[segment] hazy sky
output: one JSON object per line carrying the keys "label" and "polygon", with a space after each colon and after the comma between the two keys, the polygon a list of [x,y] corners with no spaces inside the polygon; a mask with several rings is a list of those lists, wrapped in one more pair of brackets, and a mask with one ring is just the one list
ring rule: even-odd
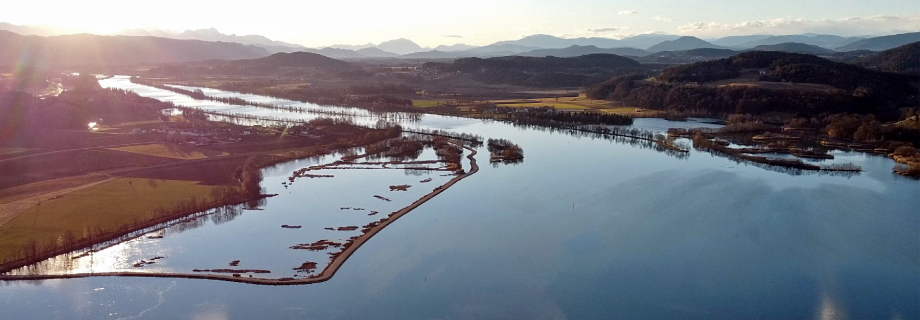
{"label": "hazy sky", "polygon": [[626,0],[474,0],[454,1],[390,0],[286,1],[280,0],[203,2],[184,0],[164,0],[143,2],[104,0],[63,1],[53,0],[38,1],[8,0],[0,11],[0,21],[21,25],[45,25],[101,33],[133,28],[153,28],[174,30],[197,29],[214,27],[224,33],[264,35],[274,39],[315,47],[324,45],[374,43],[397,38],[409,38],[424,46],[459,43],[482,45],[532,34],[547,34],[569,37],[584,36],[621,37],[654,31],[707,38],[743,34],[786,34],[811,32],[844,35],[871,35],[920,30],[920,0]]}

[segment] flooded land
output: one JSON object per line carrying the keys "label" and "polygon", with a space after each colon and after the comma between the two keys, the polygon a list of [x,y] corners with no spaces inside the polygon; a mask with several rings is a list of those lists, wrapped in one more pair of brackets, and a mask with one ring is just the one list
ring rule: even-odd
{"label": "flooded land", "polygon": [[[636,118],[630,126],[552,127],[421,113],[415,116],[385,115],[405,130],[389,143],[346,148],[321,155],[280,162],[262,169],[261,193],[273,196],[251,203],[218,207],[135,232],[130,237],[63,254],[7,273],[5,280],[0,288],[1,315],[42,314],[55,319],[75,307],[83,318],[177,317],[191,315],[216,318],[232,314],[234,318],[562,318],[698,319],[819,318],[832,313],[842,319],[917,319],[920,249],[917,181],[891,172],[896,163],[886,156],[853,148],[801,149],[767,140],[757,147],[749,139],[711,134],[723,125],[699,117],[677,122],[658,118]],[[238,98],[254,105],[231,104],[131,82],[128,76],[115,76],[99,84],[210,113],[209,117],[243,122],[302,121],[334,116],[373,128],[384,115],[357,108],[341,108],[206,88],[176,86],[218,98]],[[795,159],[801,168],[789,169],[781,159]],[[260,308],[241,307],[254,299],[260,300]],[[85,305],[71,306],[71,296],[79,296]],[[840,169],[847,174],[831,174],[823,169]],[[253,285],[302,284],[280,287]]]}

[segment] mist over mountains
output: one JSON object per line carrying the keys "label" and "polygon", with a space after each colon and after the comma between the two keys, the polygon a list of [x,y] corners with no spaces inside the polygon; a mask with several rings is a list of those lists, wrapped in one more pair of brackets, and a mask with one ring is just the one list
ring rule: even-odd
{"label": "mist over mountains", "polygon": [[[199,49],[193,54],[185,56],[178,52],[175,56],[151,57],[140,59],[125,59],[137,62],[152,61],[186,61],[190,59],[251,58],[278,53],[309,52],[337,59],[418,59],[432,60],[471,57],[493,57],[514,55],[536,57],[548,56],[567,57],[603,53],[635,57],[645,57],[646,62],[688,61],[705,59],[737,52],[753,50],[833,55],[843,52],[868,51],[884,51],[920,40],[920,32],[868,38],[862,37],[847,37],[823,34],[771,35],[766,34],[735,36],[712,39],[658,33],[644,34],[618,39],[599,37],[566,38],[543,34],[530,35],[514,40],[505,40],[482,46],[476,46],[464,44],[440,45],[434,48],[422,46],[409,39],[401,38],[375,44],[371,43],[355,45],[338,44],[319,48],[310,48],[297,44],[274,40],[261,35],[245,35],[225,34],[213,28],[178,32],[155,29],[133,29],[116,32],[122,42],[135,37],[146,39],[135,43],[149,42],[155,39],[192,40],[243,45],[239,48],[227,45],[214,45],[209,48],[225,48],[229,53],[207,53],[205,49]],[[50,37],[60,37],[65,31],[45,26],[19,26],[7,23],[0,23],[0,29],[17,34]],[[178,42],[164,42],[177,46]],[[709,48],[716,51],[700,51]],[[195,47],[200,45],[182,45]],[[866,56],[862,53],[856,57]]]}
{"label": "mist over mountains", "polygon": [[82,66],[107,66],[183,62],[209,60],[232,60],[257,58],[269,55],[268,51],[261,47],[229,42],[219,42],[196,40],[183,40],[146,36],[105,36],[86,34],[65,35],[44,37],[32,35],[26,36],[11,32],[0,30],[0,66],[27,66],[35,68],[70,68]]}
{"label": "mist over mountains", "polygon": [[117,32],[116,35],[135,36],[148,36],[187,40],[217,41],[222,42],[233,42],[248,45],[260,46],[271,52],[291,52],[306,48],[304,46],[273,40],[261,35],[246,35],[224,34],[213,28],[207,29],[187,30],[180,33],[155,29],[130,29]]}
{"label": "mist over mountains", "polygon": [[[702,49],[721,49],[725,53],[753,50],[819,54],[827,55],[859,50],[882,51],[890,49],[920,40],[920,32],[869,38],[816,34],[788,35],[759,35],[733,36],[715,39],[702,39],[697,37],[660,34],[647,34],[618,39],[595,37],[565,38],[542,34],[527,36],[517,40],[506,40],[479,47],[462,44],[447,46],[442,45],[433,49],[420,46],[407,39],[399,39],[385,42],[378,45],[370,44],[353,46],[337,45],[321,49],[310,49],[310,53],[331,54],[335,58],[386,58],[447,59],[470,57],[490,57],[514,55],[527,56],[548,56],[569,57],[587,54],[604,53],[638,57],[648,56],[659,53],[688,51]],[[339,51],[332,52],[329,48],[348,50],[352,52]],[[372,47],[380,50],[369,51]],[[351,53],[358,53],[360,57]]]}

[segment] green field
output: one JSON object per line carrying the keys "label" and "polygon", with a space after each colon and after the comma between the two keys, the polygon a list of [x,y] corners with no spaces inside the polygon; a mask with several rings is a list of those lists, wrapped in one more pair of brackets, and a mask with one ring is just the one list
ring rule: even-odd
{"label": "green field", "polygon": [[95,186],[73,192],[59,198],[44,202],[18,215],[0,228],[0,257],[7,257],[17,253],[33,239],[45,244],[52,239],[63,240],[69,232],[81,239],[88,230],[114,231],[122,226],[153,219],[158,208],[172,208],[200,196],[206,201],[213,201],[211,192],[220,186],[201,185],[195,181],[135,178],[119,178]]}
{"label": "green field", "polygon": [[622,103],[613,101],[588,99],[584,94],[575,97],[567,97],[513,100],[493,100],[492,102],[499,106],[506,107],[537,107],[550,106],[558,109],[579,110],[592,109],[607,113],[614,113],[637,117],[657,116],[658,112],[651,110],[638,110],[635,108],[626,106]]}
{"label": "green field", "polygon": [[535,100],[495,100],[491,101],[500,107],[524,108],[547,107],[552,107],[558,109],[588,109],[587,107],[567,102],[557,101],[554,99],[539,99]]}
{"label": "green field", "polygon": [[418,107],[432,107],[440,105],[445,103],[445,101],[443,100],[412,100],[413,106]]}

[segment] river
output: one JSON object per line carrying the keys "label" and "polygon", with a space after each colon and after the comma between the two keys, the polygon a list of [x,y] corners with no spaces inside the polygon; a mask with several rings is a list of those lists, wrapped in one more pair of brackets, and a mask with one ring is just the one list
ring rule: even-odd
{"label": "river", "polygon": [[[450,130],[512,140],[525,150],[526,159],[518,165],[483,165],[481,170],[390,225],[351,256],[331,280],[317,284],[277,287],[204,280],[103,277],[32,282],[4,282],[0,288],[0,319],[162,319],[334,318],[339,319],[799,319],[920,319],[920,182],[892,174],[893,161],[883,157],[836,150],[834,162],[852,162],[866,171],[853,176],[795,175],[738,163],[695,150],[683,158],[621,142],[516,127],[503,123],[428,115],[404,126]],[[139,257],[166,256],[160,270],[211,267],[236,259],[268,268],[302,262],[306,254],[286,249],[308,233],[365,219],[363,212],[343,217],[342,206],[397,208],[423,193],[417,181],[429,177],[446,181],[437,175],[416,176],[397,171],[337,173],[336,178],[299,180],[287,188],[281,184],[293,171],[333,157],[289,163],[265,170],[264,188],[277,195],[258,208],[206,216],[187,228],[171,227],[162,239],[141,238],[112,246],[94,255],[93,270],[117,269]],[[216,111],[308,119],[314,115],[199,101],[176,93],[131,83],[125,76],[100,81],[103,87],[126,89],[161,100]],[[662,131],[673,126],[714,126],[701,121],[671,122],[660,119],[637,119],[634,127]],[[205,94],[316,108],[320,106],[208,89]],[[414,182],[407,193],[387,193],[392,205],[366,196],[396,182]],[[304,225],[304,230],[280,230],[280,223]],[[488,153],[479,153],[479,163],[488,164]],[[62,272],[78,272],[87,265],[80,264]]]}

